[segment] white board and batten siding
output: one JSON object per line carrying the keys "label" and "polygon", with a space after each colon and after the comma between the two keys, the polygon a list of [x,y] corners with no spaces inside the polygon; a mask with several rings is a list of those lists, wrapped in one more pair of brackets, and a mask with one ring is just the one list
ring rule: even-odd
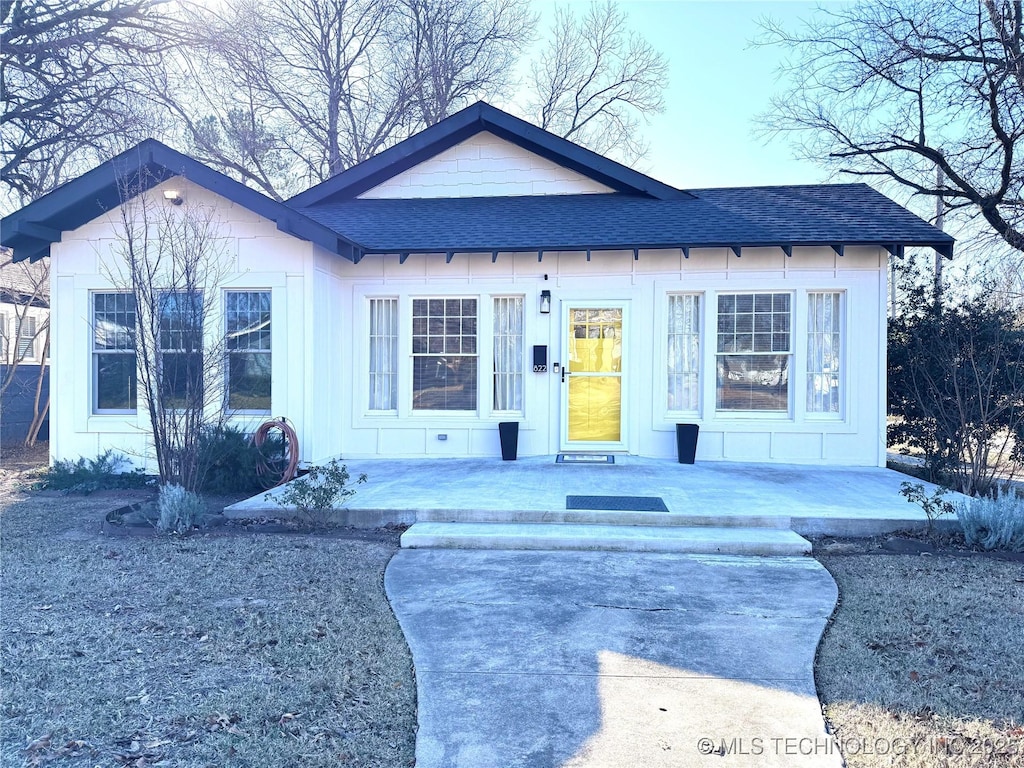
{"label": "white board and batten siding", "polygon": [[[444,254],[371,255],[356,265],[278,230],[273,223],[212,193],[174,179],[163,186],[182,188],[187,207],[201,205],[214,209],[228,254],[225,287],[272,291],[272,407],[269,414],[240,417],[235,422],[249,428],[268,416],[287,416],[297,427],[303,461],[316,462],[332,457],[500,456],[497,422],[520,420],[519,455],[548,455],[560,451],[565,386],[556,372],[532,373],[532,346],[547,345],[550,362],[566,362],[567,330],[562,327],[561,306],[575,302],[613,302],[626,308],[622,449],[640,456],[674,458],[676,422],[695,422],[701,426],[698,459],[884,466],[886,253],[881,248],[848,246],[842,258],[829,248],[796,248],[789,258],[778,248],[744,249],[740,259],[726,248],[681,250],[594,252],[535,253],[457,254],[449,261]],[[93,414],[90,302],[93,291],[111,290],[110,265],[116,260],[118,210],[71,231],[52,247],[51,276],[55,318],[52,343],[54,392],[51,422],[51,454],[57,459],[92,457],[110,447],[138,458],[150,454],[146,414]],[[715,410],[715,306],[719,293],[786,292],[792,296],[792,351],[788,413],[738,414]],[[488,133],[481,133],[362,194],[366,198],[609,193],[609,188]],[[477,408],[474,412],[415,413],[411,406],[410,306],[415,297],[479,299]],[[834,292],[842,295],[842,398],[839,412],[822,416],[805,409],[807,298],[810,292]],[[523,297],[523,408],[520,414],[493,411],[491,400],[489,311],[495,297]],[[700,384],[697,410],[682,412],[667,409],[668,296],[680,293],[700,296]],[[369,411],[369,302],[380,297],[397,299],[399,309],[398,408],[387,413]],[[539,295],[545,289],[553,295],[552,313],[539,313]],[[162,203],[162,186],[149,194]]]}
{"label": "white board and batten siding", "polygon": [[[842,258],[829,248],[796,248],[791,259],[778,248],[744,249],[740,259],[728,249],[694,249],[687,260],[679,250],[641,250],[636,261],[632,252],[581,252],[545,252],[540,264],[535,253],[501,253],[493,264],[490,254],[456,255],[448,264],[444,255],[410,254],[402,265],[397,255],[369,258],[356,265],[343,265],[345,292],[341,359],[352,373],[344,403],[342,438],[345,454],[352,457],[498,455],[498,421],[520,420],[519,455],[547,455],[559,452],[564,385],[556,372],[533,373],[530,366],[532,345],[547,345],[550,361],[566,362],[566,330],[561,327],[560,303],[605,301],[624,304],[628,311],[625,338],[624,444],[629,453],[651,457],[674,458],[676,422],[699,423],[698,459],[848,465],[884,465],[884,351],[885,251],[871,247],[847,247]],[[489,413],[491,385],[481,354],[478,413],[418,414],[412,410],[407,346],[399,362],[399,408],[394,414],[368,412],[369,300],[376,297],[398,298],[402,323],[408,323],[410,301],[417,297],[477,297],[484,306],[497,296],[524,297],[525,408],[520,416]],[[793,351],[788,414],[733,414],[715,411],[715,310],[718,293],[785,292],[792,296]],[[807,351],[808,293],[840,293],[842,310],[842,402],[838,414],[808,414],[805,399]],[[697,411],[682,413],[667,410],[667,358],[668,296],[679,293],[699,295],[701,302],[700,402]],[[555,303],[549,315],[538,312],[540,291],[550,289]],[[491,340],[483,330],[478,341],[482,350]]]}
{"label": "white board and batten siding", "polygon": [[[120,211],[116,209],[76,229],[64,232],[61,241],[51,246],[51,292],[54,305],[61,309],[53,314],[52,353],[51,458],[56,460],[95,456],[109,448],[127,455],[133,462],[154,469],[148,417],[141,399],[135,413],[94,413],[94,387],[92,353],[92,294],[120,290],[124,283],[115,276],[123,243]],[[275,224],[230,201],[178,178],[164,183],[147,193],[153,204],[163,204],[163,189],[178,189],[186,201],[177,211],[186,215],[191,208],[212,211],[225,261],[218,290],[267,290],[271,292],[272,406],[271,413],[236,415],[231,421],[248,430],[271,415],[286,415],[295,422],[300,434],[310,435],[306,371],[315,346],[310,332],[315,318],[311,298],[314,270],[313,245],[278,231]],[[207,326],[206,333],[222,333],[222,317]]]}

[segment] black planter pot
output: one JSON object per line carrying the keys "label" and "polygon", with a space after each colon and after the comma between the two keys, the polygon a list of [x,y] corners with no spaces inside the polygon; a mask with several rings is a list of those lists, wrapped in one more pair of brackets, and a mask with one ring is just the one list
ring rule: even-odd
{"label": "black planter pot", "polygon": [[503,461],[514,461],[517,457],[517,450],[519,427],[519,422],[499,422],[499,433],[502,457]]}
{"label": "black planter pot", "polygon": [[678,462],[682,464],[694,464],[695,460],[699,428],[699,425],[693,424],[676,424],[676,435]]}

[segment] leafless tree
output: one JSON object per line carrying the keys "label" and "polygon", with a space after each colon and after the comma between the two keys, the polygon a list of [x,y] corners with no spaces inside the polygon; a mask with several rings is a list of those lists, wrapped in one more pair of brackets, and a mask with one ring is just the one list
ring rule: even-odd
{"label": "leafless tree", "polygon": [[616,154],[627,163],[635,163],[647,150],[640,137],[639,124],[644,119],[663,110],[663,93],[667,83],[668,61],[640,35],[628,29],[626,12],[610,0],[593,3],[581,17],[566,7],[557,7],[549,41],[532,67],[529,84],[531,117],[541,127],[604,154]]}
{"label": "leafless tree", "polygon": [[4,111],[0,123],[0,179],[7,188],[7,205],[11,207],[33,200],[83,170],[83,166],[105,159],[126,144],[145,137],[152,118],[145,95],[140,89],[139,71],[159,61],[159,53],[170,45],[168,21],[159,14],[161,3],[155,0],[1,0],[0,5],[0,86]]}
{"label": "leafless tree", "polygon": [[760,118],[768,133],[792,134],[802,157],[826,162],[838,171],[881,183],[894,183],[924,200],[943,199],[946,212],[979,218],[1012,248],[1024,251],[1024,170],[1018,144],[1024,132],[1024,58],[1021,2],[1017,0],[882,0],[843,7],[822,7],[813,19],[794,32],[766,19],[761,43],[782,46],[790,53],[781,71],[792,85],[772,101],[771,110]]}
{"label": "leafless tree", "polygon": [[414,73],[394,54],[401,49],[398,0],[229,0],[220,7],[190,7],[186,20],[193,30],[193,48],[172,65],[168,81],[154,89],[183,125],[198,158],[280,199],[309,186],[369,157],[411,132]]}
{"label": "leafless tree", "polygon": [[475,99],[495,96],[507,87],[521,50],[531,37],[535,20],[523,0],[229,0],[219,8],[188,6],[183,17],[193,30],[191,49],[153,75],[153,92],[178,119],[198,158],[280,200],[368,158]]}
{"label": "leafless tree", "polygon": [[419,124],[424,127],[435,124],[471,101],[501,96],[509,87],[514,68],[524,49],[532,41],[536,20],[525,0],[401,0],[408,59],[414,73],[414,96]]}
{"label": "leafless tree", "polygon": [[201,203],[173,207],[143,191],[148,186],[140,175],[123,181],[118,235],[114,247],[116,258],[107,275],[115,289],[133,297],[135,325],[97,328],[93,332],[130,335],[126,349],[134,350],[139,408],[147,408],[158,472],[162,483],[175,483],[195,492],[201,487],[205,470],[201,459],[203,438],[225,422],[224,392],[226,343],[216,330],[222,327],[218,297],[230,265],[217,209]]}

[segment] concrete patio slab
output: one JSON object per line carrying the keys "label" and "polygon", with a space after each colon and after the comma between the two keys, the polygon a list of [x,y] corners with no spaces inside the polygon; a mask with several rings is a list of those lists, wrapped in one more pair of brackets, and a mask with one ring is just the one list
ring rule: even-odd
{"label": "concrete patio slab", "polygon": [[412,651],[417,677],[419,720],[416,755],[418,768],[553,768],[557,766],[660,767],[721,766],[842,766],[838,749],[825,730],[813,680],[813,654],[838,594],[833,580],[816,561],[805,558],[754,558],[647,553],[402,550],[391,560],[385,575],[385,588]]}
{"label": "concrete patio slab", "polygon": [[[342,510],[337,510],[335,523],[365,527],[425,521],[604,523],[622,525],[729,525],[791,528],[800,534],[869,535],[925,525],[924,511],[899,496],[900,483],[912,479],[888,469],[711,462],[683,465],[667,460],[617,456],[615,464],[556,464],[553,456],[526,458],[511,462],[486,458],[383,460],[346,460],[351,475],[366,473],[369,479]],[[565,510],[567,495],[657,496],[663,499],[670,513]],[[232,517],[280,516],[282,508],[273,501],[276,489],[267,500],[263,493],[224,509]]]}

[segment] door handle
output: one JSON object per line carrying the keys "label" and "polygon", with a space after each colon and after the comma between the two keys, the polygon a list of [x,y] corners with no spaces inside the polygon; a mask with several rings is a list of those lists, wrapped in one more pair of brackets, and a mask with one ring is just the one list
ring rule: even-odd
{"label": "door handle", "polygon": [[561,379],[562,383],[566,383],[566,368],[565,366],[561,366]]}

